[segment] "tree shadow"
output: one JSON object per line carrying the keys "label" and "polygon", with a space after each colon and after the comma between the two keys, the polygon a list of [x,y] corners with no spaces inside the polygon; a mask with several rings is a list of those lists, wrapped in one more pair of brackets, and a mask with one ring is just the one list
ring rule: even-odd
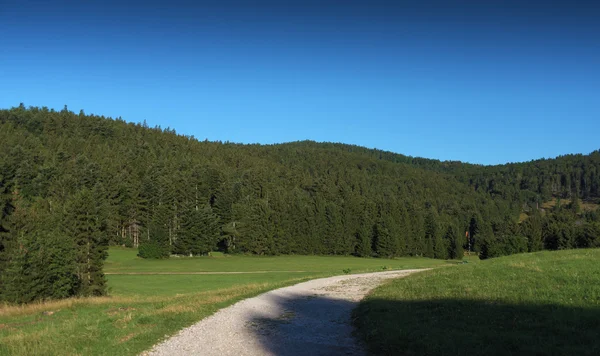
{"label": "tree shadow", "polygon": [[250,321],[248,326],[266,353],[274,355],[365,355],[364,349],[353,335],[354,328],[351,318],[352,311],[359,303],[316,295],[303,295],[289,293],[285,295],[272,296],[269,303],[275,307],[264,310],[257,311]]}
{"label": "tree shadow", "polygon": [[597,301],[591,301],[591,307],[573,307],[549,304],[513,304],[489,301],[444,299],[421,301],[401,301],[370,298],[361,303],[315,295],[286,294],[272,297],[269,310],[257,311],[248,325],[265,352],[274,355],[362,355],[366,353],[380,355],[600,355],[600,308]]}
{"label": "tree shadow", "polygon": [[367,343],[370,354],[385,355],[589,355],[600,355],[600,309],[597,301],[591,301],[589,308],[553,305],[517,304],[500,303],[491,301],[461,300],[448,299],[420,301],[400,301],[373,298],[362,302],[353,314],[359,337]]}

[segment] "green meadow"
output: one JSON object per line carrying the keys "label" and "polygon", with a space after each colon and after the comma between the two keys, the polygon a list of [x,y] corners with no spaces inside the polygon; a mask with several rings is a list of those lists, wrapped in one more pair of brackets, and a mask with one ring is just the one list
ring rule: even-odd
{"label": "green meadow", "polygon": [[353,313],[359,335],[363,338],[372,354],[385,355],[600,355],[600,249],[586,249],[513,255],[459,266],[422,272],[406,278],[394,280],[374,290]]}
{"label": "green meadow", "polygon": [[[290,256],[265,257],[216,255],[212,257],[174,258],[166,260],[144,260],[136,257],[136,249],[111,248],[104,269],[109,283],[109,297],[76,298],[18,306],[10,305],[0,306],[0,355],[134,355],[146,350],[159,341],[233,303],[269,290],[316,278],[339,274],[401,269],[446,266],[448,262],[423,258],[375,259],[348,257]],[[205,274],[227,272],[227,274]]]}

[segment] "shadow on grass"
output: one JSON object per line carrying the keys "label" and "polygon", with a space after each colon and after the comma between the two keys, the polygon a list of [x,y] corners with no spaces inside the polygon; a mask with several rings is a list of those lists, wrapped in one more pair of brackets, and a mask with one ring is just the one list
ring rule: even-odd
{"label": "shadow on grass", "polygon": [[364,348],[360,346],[353,334],[354,328],[351,321],[352,311],[359,303],[313,295],[297,295],[289,294],[283,296],[279,295],[270,298],[270,304],[276,306],[265,310],[258,310],[251,319],[249,326],[265,354],[292,356],[299,355],[364,355]]}
{"label": "shadow on grass", "polygon": [[394,301],[373,298],[362,302],[353,314],[360,338],[366,342],[370,353],[380,355],[600,355],[600,310],[598,306],[587,308],[569,307],[553,305],[536,305],[526,304],[520,305],[468,300]]}

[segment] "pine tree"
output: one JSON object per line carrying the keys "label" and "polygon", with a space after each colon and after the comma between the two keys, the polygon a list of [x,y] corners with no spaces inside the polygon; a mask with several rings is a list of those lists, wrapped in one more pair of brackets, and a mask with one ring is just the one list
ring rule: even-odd
{"label": "pine tree", "polygon": [[405,256],[410,255],[409,241],[410,241],[412,233],[412,228],[410,223],[410,219],[408,218],[406,210],[402,209],[399,212],[397,223],[398,241],[398,256]]}
{"label": "pine tree", "polygon": [[521,226],[522,233],[527,237],[528,241],[528,251],[531,252],[539,251],[543,249],[542,226],[542,220],[540,215],[536,210],[535,213],[522,223]]}
{"label": "pine tree", "polygon": [[481,218],[475,215],[473,215],[469,221],[468,232],[467,242],[465,246],[468,252],[477,251],[476,246],[477,238],[480,232],[481,228],[480,223],[481,225]]}
{"label": "pine tree", "polygon": [[325,249],[330,253],[334,254],[339,254],[344,251],[343,244],[341,240],[342,230],[343,230],[341,218],[337,206],[333,203],[328,203],[325,208],[325,221],[326,225],[325,230]]}
{"label": "pine tree", "polygon": [[393,257],[397,249],[396,240],[392,235],[392,234],[384,217],[380,217],[375,225],[374,230],[374,235],[375,249],[376,254],[380,257]]}
{"label": "pine tree", "polygon": [[570,209],[573,214],[580,214],[581,212],[581,208],[580,201],[576,193],[574,193],[572,199],[570,206]]}
{"label": "pine tree", "polygon": [[66,212],[64,222],[65,229],[76,245],[76,251],[75,258],[77,265],[77,273],[80,284],[78,294],[83,295],[102,295],[106,293],[106,281],[102,269],[104,261],[107,256],[107,238],[101,222],[102,211],[97,202],[96,197],[92,191],[87,189],[83,189],[77,193],[66,205]]}
{"label": "pine tree", "polygon": [[439,259],[447,259],[447,252],[449,247],[448,245],[449,241],[442,237],[437,235],[434,235],[433,244],[434,254],[434,258]]}
{"label": "pine tree", "polygon": [[8,260],[6,269],[2,276],[4,282],[2,296],[4,300],[15,303],[25,303],[40,299],[56,299],[70,297],[76,293],[79,283],[76,273],[76,265],[73,257],[75,248],[73,241],[59,231],[55,218],[49,211],[49,204],[45,201],[39,200],[29,206],[19,199],[15,213],[10,217],[15,220],[12,226],[11,233],[14,243]]}
{"label": "pine tree", "polygon": [[[3,276],[8,265],[10,257],[10,252],[11,244],[13,244],[11,232],[9,226],[9,218],[14,209],[10,196],[6,191],[9,189],[5,186],[0,185],[0,299],[1,301],[4,288],[3,283]],[[2,184],[2,179],[0,176],[0,184]]]}
{"label": "pine tree", "polygon": [[195,249],[195,254],[205,254],[216,249],[217,243],[220,237],[220,231],[221,231],[219,218],[213,211],[210,205],[206,204],[203,208],[198,210],[198,212],[201,224],[201,234],[199,235]]}
{"label": "pine tree", "polygon": [[372,255],[372,251],[371,247],[372,243],[372,225],[364,213],[360,220],[360,224],[358,229],[355,234],[356,240],[355,255],[361,257],[368,257]]}
{"label": "pine tree", "polygon": [[437,245],[436,247],[437,231],[438,230],[437,225],[436,218],[433,211],[430,209],[427,213],[424,220],[425,249],[424,254],[425,257],[434,258],[435,256],[435,249],[439,247]]}
{"label": "pine tree", "polygon": [[449,224],[447,228],[444,237],[445,242],[446,240],[445,246],[447,247],[447,251],[445,259],[462,259],[464,254],[461,236],[456,228],[453,224]]}
{"label": "pine tree", "polygon": [[192,256],[205,254],[215,249],[220,235],[220,228],[218,216],[213,213],[211,206],[207,204],[197,207],[194,203],[185,205],[185,211],[182,217],[182,221],[181,230],[177,239],[174,245],[174,249],[177,253]]}
{"label": "pine tree", "polygon": [[423,256],[426,248],[426,245],[424,239],[425,234],[424,231],[424,223],[423,218],[419,211],[413,210],[408,212],[411,219],[410,224],[412,228],[411,234],[409,239],[410,249],[410,254],[413,256]]}
{"label": "pine tree", "polygon": [[273,250],[275,233],[273,222],[273,213],[268,204],[268,201],[264,199],[259,199],[252,202],[247,215],[240,226],[242,233],[238,245],[241,250],[247,252],[260,255],[268,254]]}
{"label": "pine tree", "polygon": [[165,229],[163,224],[151,221],[146,228],[144,232],[138,250],[138,256],[142,258],[162,259],[169,258],[171,253],[171,248],[169,244],[169,240],[168,233]]}

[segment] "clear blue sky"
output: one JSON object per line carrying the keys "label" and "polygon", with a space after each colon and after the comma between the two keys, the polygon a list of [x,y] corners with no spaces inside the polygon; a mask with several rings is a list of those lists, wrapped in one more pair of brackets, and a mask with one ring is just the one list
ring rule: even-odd
{"label": "clear blue sky", "polygon": [[488,164],[527,160],[569,153],[588,153],[600,147],[600,6],[597,1],[532,2],[524,1],[249,1],[105,1],[46,1],[0,0],[0,107],[7,108],[20,104],[60,109],[66,104],[72,111],[91,113],[174,128],[180,133],[203,139],[250,143],[276,143],[307,139],[349,143],[416,156]]}

